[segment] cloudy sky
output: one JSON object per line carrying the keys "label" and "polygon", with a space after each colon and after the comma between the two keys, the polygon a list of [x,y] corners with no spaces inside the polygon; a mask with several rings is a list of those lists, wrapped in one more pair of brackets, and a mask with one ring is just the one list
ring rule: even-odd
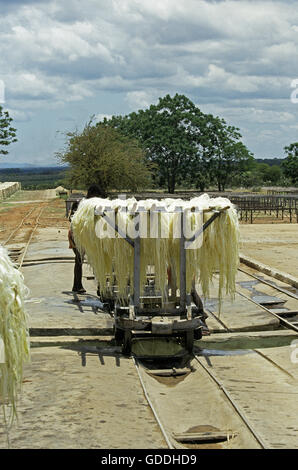
{"label": "cloudy sky", "polygon": [[99,120],[104,116],[129,113],[157,102],[158,98],[167,94],[184,93],[203,111],[225,118],[227,122],[240,128],[244,142],[257,158],[284,157],[283,147],[298,140],[298,104],[294,98],[298,97],[298,8],[294,1],[259,1],[151,0],[0,0],[0,103],[10,114],[18,131],[18,143],[11,145],[5,160],[38,164],[56,164],[55,152],[63,149],[64,133],[82,128],[93,114]]}

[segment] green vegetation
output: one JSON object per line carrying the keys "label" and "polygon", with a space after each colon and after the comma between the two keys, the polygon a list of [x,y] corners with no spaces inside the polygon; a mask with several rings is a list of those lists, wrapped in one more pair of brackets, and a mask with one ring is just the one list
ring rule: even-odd
{"label": "green vegetation", "polygon": [[22,189],[30,190],[34,190],[51,189],[61,185],[65,185],[66,168],[56,167],[40,167],[42,168],[22,169],[17,168],[9,169],[0,169],[0,181],[17,181],[21,183]]}
{"label": "green vegetation", "polygon": [[65,152],[56,153],[61,162],[69,165],[67,176],[70,188],[85,188],[93,183],[97,183],[102,190],[102,196],[105,196],[109,190],[114,189],[122,190],[126,189],[135,191],[150,185],[150,176],[149,165],[145,160],[144,153],[137,140],[125,136],[115,129],[111,127],[101,126],[94,126],[90,121],[85,127],[82,133],[75,132],[67,134],[68,140]]}
{"label": "green vegetation", "polygon": [[282,165],[283,171],[286,177],[288,177],[293,184],[298,185],[298,142],[296,142],[284,148],[286,155],[287,155],[285,159],[282,163]]}
{"label": "green vegetation", "polygon": [[5,149],[1,148],[2,146],[6,147],[10,144],[17,141],[16,134],[16,129],[12,127],[11,126],[12,119],[9,115],[8,111],[3,111],[2,105],[1,107],[0,105],[0,154],[6,155],[9,152]]}

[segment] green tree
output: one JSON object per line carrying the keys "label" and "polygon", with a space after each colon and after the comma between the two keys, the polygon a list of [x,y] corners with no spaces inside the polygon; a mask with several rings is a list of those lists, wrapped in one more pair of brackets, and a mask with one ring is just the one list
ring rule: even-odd
{"label": "green tree", "polygon": [[280,179],[281,179],[282,173],[281,167],[277,165],[274,165],[270,166],[269,164],[261,163],[256,165],[256,169],[259,173],[262,179],[262,182],[266,183],[277,184]]}
{"label": "green tree", "polygon": [[3,109],[1,105],[0,108],[0,154],[4,155],[8,154],[8,150],[1,148],[2,146],[6,147],[10,144],[17,141],[16,134],[16,129],[11,126],[12,119],[9,115],[8,111],[3,111]]}
{"label": "green tree", "polygon": [[210,178],[216,182],[219,191],[224,191],[228,183],[236,176],[248,170],[252,167],[254,160],[253,155],[241,141],[241,135],[238,128],[227,125],[226,120],[209,115],[207,123],[208,132],[205,133],[209,141],[207,143],[201,158],[207,162]]}
{"label": "green tree", "polygon": [[160,98],[157,105],[152,105],[147,109],[132,113],[126,116],[114,116],[109,120],[103,121],[107,125],[111,125],[117,128],[127,135],[137,138],[142,144],[149,161],[155,163],[155,178],[159,184],[166,183],[169,193],[174,193],[176,185],[184,180],[193,167],[194,162],[200,148],[204,147],[206,139],[204,132],[206,129],[206,117],[186,96],[177,94],[173,97],[167,94],[164,98]]}
{"label": "green tree", "polygon": [[69,165],[67,177],[71,187],[84,188],[88,187],[91,183],[97,183],[102,189],[102,195],[106,197],[107,191],[113,189],[124,190],[126,189],[135,191],[150,184],[150,169],[145,160],[143,151],[140,147],[137,141],[123,135],[117,130],[105,125],[92,125],[91,120],[80,134],[78,131],[67,133],[67,142],[65,150],[56,154],[60,161]]}
{"label": "green tree", "polygon": [[216,182],[220,191],[224,190],[232,175],[247,169],[253,159],[252,155],[240,140],[241,136],[239,129],[227,125],[224,120],[202,112],[186,96],[177,94],[173,97],[167,95],[159,100],[158,105],[152,105],[146,110],[140,110],[125,116],[114,116],[109,120],[105,119],[104,123],[117,128],[127,135],[133,136],[141,142],[146,152],[148,159],[156,164],[156,179],[160,185],[165,183],[170,193],[175,191],[176,184],[185,181],[189,181],[202,190],[212,182]]}
{"label": "green tree", "polygon": [[284,147],[285,152],[287,156],[286,157],[282,162],[282,164],[281,164],[283,172],[286,177],[290,179],[293,184],[298,184],[298,142],[294,143],[293,143],[288,146]]}

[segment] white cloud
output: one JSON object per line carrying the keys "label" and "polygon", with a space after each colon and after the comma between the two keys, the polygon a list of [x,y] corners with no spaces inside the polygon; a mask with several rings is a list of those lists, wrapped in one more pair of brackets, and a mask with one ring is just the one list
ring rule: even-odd
{"label": "white cloud", "polygon": [[104,120],[104,118],[109,119],[113,118],[112,117],[112,115],[110,114],[99,113],[94,116],[95,121],[100,122]]}
{"label": "white cloud", "polygon": [[128,103],[130,108],[134,110],[136,109],[145,108],[149,107],[152,102],[152,94],[146,91],[133,91],[127,93],[125,98]]}
{"label": "white cloud", "polygon": [[29,111],[18,110],[18,109],[7,108],[8,113],[9,111],[10,118],[11,116],[16,123],[21,122],[26,122],[31,120],[32,118],[33,113]]}
{"label": "white cloud", "polygon": [[239,123],[248,134],[259,133],[260,126],[273,126],[271,136],[274,141],[278,126],[288,125],[286,136],[291,139],[293,135],[297,110],[290,101],[291,81],[298,77],[296,56],[298,45],[297,29],[298,11],[293,1],[245,0],[240,2],[235,0],[210,1],[204,0],[164,0],[159,2],[150,0],[96,0],[34,1],[15,1],[5,3],[0,20],[0,79],[5,85],[6,101],[16,120],[34,123],[34,116],[40,109],[45,114],[64,109],[64,114],[73,116],[80,123],[90,114],[105,115],[127,113],[134,109],[145,108],[165,94],[184,93],[206,110],[218,109],[218,114],[232,119],[235,126]]}

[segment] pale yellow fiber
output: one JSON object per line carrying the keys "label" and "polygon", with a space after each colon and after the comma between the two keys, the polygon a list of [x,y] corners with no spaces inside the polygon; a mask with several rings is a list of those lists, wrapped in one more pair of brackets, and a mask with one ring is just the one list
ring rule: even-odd
{"label": "pale yellow fiber", "polygon": [[0,246],[0,341],[2,350],[0,368],[0,402],[3,406],[4,416],[6,422],[7,408],[5,404],[10,405],[7,422],[11,423],[13,418],[16,414],[16,405],[18,392],[20,391],[23,377],[23,367],[25,362],[29,359],[30,353],[29,339],[27,323],[27,319],[24,306],[24,302],[29,290],[25,287],[23,276],[19,270],[14,266],[9,257],[6,249]]}
{"label": "pale yellow fiber", "polygon": [[[83,200],[72,220],[72,228],[77,246],[87,255],[87,260],[93,269],[103,295],[107,290],[106,278],[114,273],[120,299],[126,297],[128,283],[133,288],[133,248],[106,222],[105,215],[115,222],[119,228],[134,240],[138,228],[142,230],[140,234],[141,239],[140,276],[142,289],[145,283],[148,266],[155,266],[155,286],[166,298],[168,279],[168,269],[170,268],[179,290],[181,211],[185,214],[185,225],[189,229],[185,235],[189,239],[213,214],[212,210],[220,210],[226,208],[221,214],[186,251],[186,269],[187,291],[190,292],[193,281],[199,284],[204,297],[208,297],[210,286],[215,274],[219,272],[219,298],[225,293],[233,296],[235,292],[235,278],[239,257],[239,231],[237,211],[227,198],[211,198],[206,194],[189,200],[173,199],[156,200],[152,199],[138,201],[134,198],[113,200],[96,198]],[[137,226],[134,211],[139,213],[139,227]],[[102,215],[94,216],[94,208]]]}

